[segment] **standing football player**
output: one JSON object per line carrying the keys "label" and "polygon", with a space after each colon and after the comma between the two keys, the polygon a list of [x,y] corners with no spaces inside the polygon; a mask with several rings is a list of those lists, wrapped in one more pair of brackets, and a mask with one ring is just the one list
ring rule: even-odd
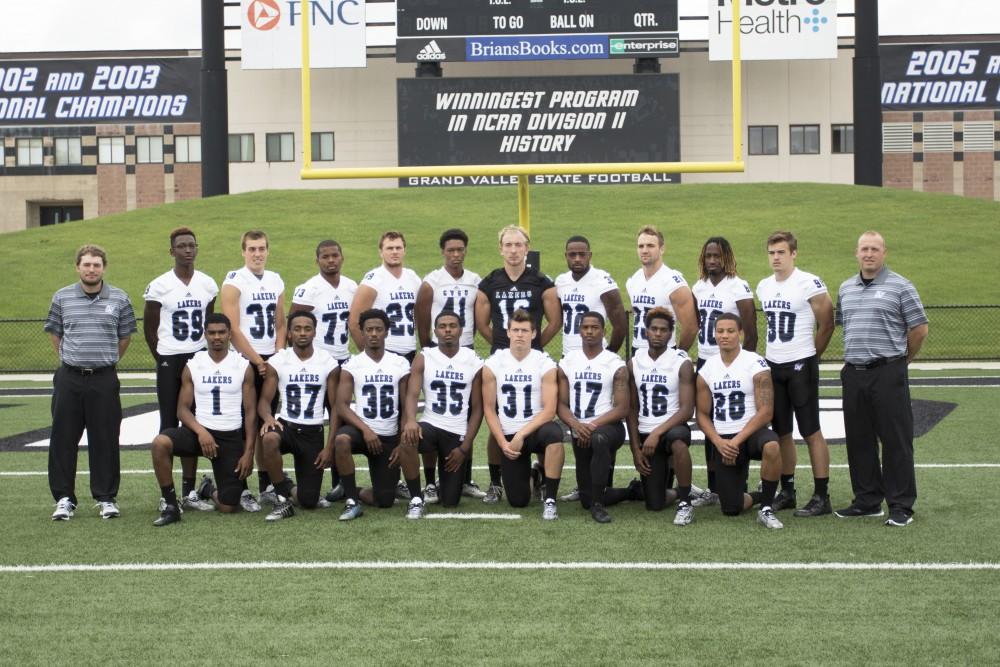
{"label": "standing football player", "polygon": [[[717,491],[722,513],[728,516],[735,516],[759,503],[757,521],[770,530],[784,528],[772,509],[781,469],[781,458],[777,435],[767,427],[773,415],[773,392],[770,369],[766,361],[755,353],[741,349],[742,323],[737,315],[726,313],[717,318],[715,331],[719,354],[708,361],[697,374],[696,386],[697,423],[706,437],[715,447]],[[761,491],[750,494],[746,493],[750,459],[760,460]]]}
{"label": "standing football player", "polygon": [[626,498],[627,491],[608,489],[608,480],[614,464],[615,453],[625,442],[625,430],[623,423],[629,412],[628,372],[625,364],[618,354],[604,348],[605,319],[600,313],[591,311],[583,314],[579,322],[580,349],[570,351],[559,363],[558,372],[559,394],[558,414],[561,421],[571,429],[576,466],[576,479],[581,505],[590,510],[592,518],[599,523],[609,523],[612,519],[605,508]]}
{"label": "standing football player", "polygon": [[502,453],[501,472],[503,485],[507,492],[508,501],[512,507],[526,507],[531,497],[531,453],[536,454],[544,465],[543,520],[558,519],[556,500],[564,459],[562,428],[554,420],[558,395],[556,365],[546,353],[532,348],[532,342],[537,336],[532,315],[520,308],[510,315],[506,333],[511,347],[498,350],[486,361],[482,376],[484,416],[491,433]]}
{"label": "standing football player", "polygon": [[555,284],[562,310],[563,327],[562,350],[563,357],[583,346],[580,334],[580,329],[583,315],[589,312],[596,312],[611,323],[611,335],[606,348],[617,355],[627,334],[627,320],[618,285],[608,273],[591,265],[592,255],[589,240],[582,236],[572,236],[566,241],[565,254],[568,271],[557,276]]}
{"label": "standing football player", "polygon": [[[514,312],[521,309],[528,314],[532,323],[533,338],[529,341],[532,348],[540,351],[553,338],[562,326],[562,311],[554,283],[545,275],[526,263],[531,241],[527,233],[517,225],[508,225],[499,232],[499,248],[504,264],[487,275],[480,284],[475,307],[475,322],[477,331],[491,346],[491,354],[510,346],[507,330]],[[491,483],[483,502],[493,504],[499,502],[503,493],[501,466],[503,458],[491,430],[491,435],[488,441],[488,464]],[[543,315],[547,323],[542,329]]]}
{"label": "standing football player", "polygon": [[760,281],[757,287],[757,296],[767,320],[767,336],[765,357],[771,368],[774,388],[774,416],[772,425],[780,439],[782,463],[781,489],[774,503],[775,511],[796,506],[794,476],[797,460],[797,453],[793,437],[793,413],[798,425],[799,433],[807,443],[814,480],[814,493],[806,505],[794,512],[795,516],[805,517],[829,514],[832,510],[828,493],[829,471],[829,449],[820,428],[819,409],[819,360],[828,345],[835,327],[833,303],[823,282],[816,275],[796,269],[797,241],[793,233],[778,231],[767,239],[767,252],[773,275]]}
{"label": "standing football player", "polygon": [[[221,289],[222,311],[232,323],[232,346],[254,366],[257,375],[255,391],[259,395],[267,368],[267,359],[284,345],[286,334],[284,284],[279,274],[265,269],[269,253],[269,240],[265,231],[251,230],[241,236],[241,246],[245,266],[228,273]],[[266,470],[258,461],[258,478],[259,490],[262,494],[271,483]],[[257,501],[252,495],[242,496],[241,502],[247,511],[260,511]],[[255,450],[260,451],[259,440]]]}
{"label": "standing football player", "polygon": [[[454,311],[443,310],[435,316],[434,325],[436,346],[424,348],[415,358],[408,381],[403,421],[404,425],[402,439],[404,444],[418,446],[421,452],[431,452],[443,462],[440,492],[441,503],[448,507],[456,506],[462,493],[464,475],[472,454],[472,447],[482,421],[481,359],[471,349],[459,344],[463,337],[462,317]],[[424,397],[424,412],[419,423],[416,418],[418,399],[422,389]]]}

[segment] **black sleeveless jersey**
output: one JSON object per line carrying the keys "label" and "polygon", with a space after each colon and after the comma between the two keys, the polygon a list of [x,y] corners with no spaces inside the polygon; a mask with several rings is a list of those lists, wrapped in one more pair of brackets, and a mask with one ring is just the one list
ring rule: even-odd
{"label": "black sleeveless jersey", "polygon": [[479,284],[479,288],[486,296],[490,304],[490,314],[493,337],[492,351],[509,347],[509,339],[507,333],[509,319],[515,310],[522,309],[531,314],[535,328],[535,336],[532,342],[532,347],[541,350],[540,334],[542,327],[543,308],[542,295],[547,289],[554,288],[553,280],[529,266],[517,281],[512,281],[502,266],[488,274]]}

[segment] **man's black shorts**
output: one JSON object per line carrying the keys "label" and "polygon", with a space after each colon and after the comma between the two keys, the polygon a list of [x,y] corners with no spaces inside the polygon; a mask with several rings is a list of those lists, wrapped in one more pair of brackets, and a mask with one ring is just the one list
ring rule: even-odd
{"label": "man's black shorts", "polygon": [[[747,484],[750,460],[762,460],[764,444],[778,441],[778,437],[771,429],[763,428],[754,433],[740,445],[740,451],[733,466],[723,463],[721,454],[717,448],[713,446],[712,450],[715,463],[716,475],[716,486],[715,490],[719,495],[722,512],[731,515],[738,514],[743,508],[743,497]],[[724,435],[720,434],[723,439],[731,439],[735,435]]]}
{"label": "man's black shorts", "polygon": [[[218,447],[217,456],[211,460],[219,501],[224,504],[234,506],[238,505],[243,488],[243,481],[239,479],[235,471],[244,450],[244,435],[242,429],[230,431],[216,431],[208,429]],[[173,444],[173,455],[178,456],[204,456],[196,434],[185,426],[180,427],[167,429],[161,434],[169,438]]]}
{"label": "man's black shorts", "polygon": [[810,436],[820,430],[819,411],[819,377],[818,360],[815,355],[798,361],[778,364],[768,361],[771,371],[774,394],[774,403],[772,425],[779,436],[790,435],[793,430],[793,412],[798,424],[799,432],[802,437]]}

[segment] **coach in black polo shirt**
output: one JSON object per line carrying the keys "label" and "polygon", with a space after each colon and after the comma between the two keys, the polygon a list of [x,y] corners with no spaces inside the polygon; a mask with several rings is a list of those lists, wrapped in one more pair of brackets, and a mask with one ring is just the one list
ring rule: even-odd
{"label": "coach in black polo shirt", "polygon": [[[913,447],[913,417],[909,391],[907,365],[917,354],[928,332],[928,321],[918,294],[911,282],[885,267],[886,246],[880,233],[868,231],[859,237],[856,254],[861,271],[840,285],[837,323],[843,326],[845,345],[845,365],[841,372],[848,458],[854,499],[850,506],[835,513],[839,518],[883,516],[881,504],[884,498],[889,508],[888,526],[901,527],[911,524],[916,493]],[[879,460],[879,440],[882,444],[882,461]]]}
{"label": "coach in black polo shirt", "polygon": [[52,520],[67,520],[72,517],[77,501],[74,490],[79,442],[85,427],[87,432],[91,491],[104,519],[119,517],[116,501],[120,477],[119,436],[122,414],[116,365],[128,347],[131,335],[137,330],[133,309],[125,292],[104,282],[103,277],[107,261],[105,250],[95,245],[84,245],[76,253],[76,268],[81,281],[56,291],[43,329],[50,334],[55,349],[62,362],[55,374],[52,407],[53,424],[50,437],[48,474],[51,492],[57,504]]}

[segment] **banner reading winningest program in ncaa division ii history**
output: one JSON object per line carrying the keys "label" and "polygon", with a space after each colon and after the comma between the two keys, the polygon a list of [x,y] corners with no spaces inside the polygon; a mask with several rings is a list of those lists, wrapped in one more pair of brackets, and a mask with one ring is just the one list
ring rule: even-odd
{"label": "banner reading winningest program in ncaa division ii history", "polygon": [[986,43],[926,44],[916,45],[884,45],[880,47],[880,62],[882,86],[881,94],[882,108],[887,110],[1000,108],[1000,42]]}
{"label": "banner reading winningest program in ncaa division ii history", "polygon": [[156,59],[42,60],[0,62],[0,125],[84,125],[105,123],[200,122],[200,58],[160,58]]}
{"label": "banner reading winningest program in ncaa division ii history", "polygon": [[[503,78],[431,78],[397,80],[399,166],[500,164],[644,162],[671,162],[680,160],[678,75],[672,74]],[[533,176],[532,183],[597,184],[646,183],[679,183],[679,174],[637,174]],[[517,183],[516,177],[416,177],[400,179],[400,186],[493,185]]]}

